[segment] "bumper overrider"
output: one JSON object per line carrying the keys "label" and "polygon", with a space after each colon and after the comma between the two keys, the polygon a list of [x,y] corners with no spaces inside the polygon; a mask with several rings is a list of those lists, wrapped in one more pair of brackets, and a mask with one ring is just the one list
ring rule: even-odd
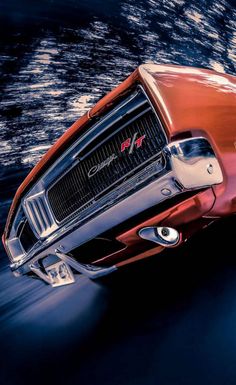
{"label": "bumper overrider", "polygon": [[[25,252],[20,242],[21,230],[25,225],[25,213],[28,221],[32,226],[32,219],[29,214],[30,199],[40,198],[41,191],[32,196],[22,200],[21,206],[24,210],[24,219],[21,218],[22,214],[21,208],[19,208],[14,220],[10,234],[6,241],[6,246],[11,262],[10,267],[16,276],[31,272],[53,286],[74,282],[73,272],[81,273],[93,279],[109,274],[117,269],[116,264],[106,267],[101,267],[96,265],[80,263],[71,255],[70,251],[146,210],[156,206],[160,203],[177,195],[189,191],[201,190],[223,182],[222,170],[210,143],[205,137],[196,137],[188,139],[178,140],[165,145],[160,156],[132,177],[118,186],[99,201],[99,209],[85,221],[79,221],[75,215],[65,223],[52,224],[37,240],[29,250]],[[173,228],[161,227],[156,226],[139,229],[138,236],[143,239],[151,241],[165,247],[174,246],[181,240],[181,234]],[[45,215],[49,216],[49,208]],[[44,220],[50,222],[50,217]],[[134,186],[138,187],[132,192]],[[42,261],[47,260],[47,265]],[[37,205],[41,204],[39,199]],[[90,171],[95,173],[95,169]]]}

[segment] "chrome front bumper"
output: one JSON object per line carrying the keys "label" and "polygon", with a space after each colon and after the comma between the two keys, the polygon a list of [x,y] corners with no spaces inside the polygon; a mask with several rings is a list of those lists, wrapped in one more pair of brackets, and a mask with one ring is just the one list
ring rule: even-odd
{"label": "chrome front bumper", "polygon": [[[97,268],[91,274],[91,268],[85,266],[78,263],[67,255],[71,250],[77,247],[132,217],[152,207],[157,205],[161,202],[183,192],[205,188],[221,183],[223,180],[222,170],[210,144],[205,138],[197,137],[173,142],[167,145],[162,152],[166,160],[166,172],[160,177],[149,182],[145,185],[145,168],[140,175],[140,181],[137,175],[123,184],[119,189],[128,189],[134,183],[141,183],[143,187],[121,200],[114,204],[114,194],[118,191],[113,191],[108,205],[105,210],[92,217],[86,222],[81,225],[75,218],[68,223],[57,229],[21,258],[15,259],[10,266],[17,276],[32,271],[38,275],[38,262],[49,255],[56,255],[78,271],[90,277],[94,277],[106,274],[116,270],[115,266],[108,268],[111,270]],[[150,167],[155,167],[155,162]],[[8,243],[9,250],[11,239]],[[107,195],[106,199],[110,199]]]}

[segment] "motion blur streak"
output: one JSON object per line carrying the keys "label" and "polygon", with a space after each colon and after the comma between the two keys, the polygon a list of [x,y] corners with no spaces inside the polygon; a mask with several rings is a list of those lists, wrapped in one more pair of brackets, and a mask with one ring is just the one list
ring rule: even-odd
{"label": "motion blur streak", "polygon": [[[236,11],[229,1],[222,0],[217,2],[210,0],[192,2],[188,0],[156,1],[152,0],[108,2],[90,1],[90,8],[94,4],[93,17],[90,10],[82,1],[80,12],[74,1],[66,2],[66,8],[62,2],[44,2],[34,10],[31,1],[25,1],[21,10],[16,7],[15,14],[4,4],[3,10],[0,43],[0,65],[2,88],[1,99],[0,142],[0,163],[4,166],[19,164],[31,167],[76,118],[82,115],[93,103],[119,83],[141,63],[149,61],[207,67],[226,72],[235,73],[236,55]],[[54,18],[63,16],[60,21]],[[44,18],[46,13],[49,19]]]}
{"label": "motion blur streak", "polygon": [[[236,270],[234,244],[235,224],[233,218],[209,229],[179,251],[170,252],[139,264],[121,278],[111,277],[115,281],[113,290],[101,287],[80,276],[74,285],[53,290],[42,282],[24,277],[15,279],[6,266],[7,259],[1,245],[0,252],[0,383],[6,385],[45,384],[49,383],[90,385],[155,384],[168,385],[235,384],[236,376],[235,358],[236,354]],[[2,231],[11,200],[17,187],[31,168],[63,132],[97,100],[125,78],[138,64],[149,61],[206,67],[235,74],[236,54],[236,13],[234,0],[167,0],[94,0],[88,1],[62,0],[54,1],[8,0],[1,3],[0,22],[0,72],[1,76],[0,139],[0,231]]]}

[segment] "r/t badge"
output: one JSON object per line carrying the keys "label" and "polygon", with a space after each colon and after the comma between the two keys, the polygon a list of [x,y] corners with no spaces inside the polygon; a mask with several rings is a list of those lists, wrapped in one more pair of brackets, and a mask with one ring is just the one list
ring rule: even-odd
{"label": "r/t badge", "polygon": [[137,138],[138,134],[137,131],[132,138],[127,138],[121,145],[121,152],[123,152],[127,149],[129,149],[129,154],[131,154],[133,152],[134,148],[140,148],[142,145],[146,135],[143,135]]}

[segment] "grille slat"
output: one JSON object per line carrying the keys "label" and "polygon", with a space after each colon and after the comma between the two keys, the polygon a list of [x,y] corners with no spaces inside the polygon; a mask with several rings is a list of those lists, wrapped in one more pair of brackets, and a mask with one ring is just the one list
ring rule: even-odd
{"label": "grille slat", "polygon": [[[96,144],[94,150],[90,150],[86,157],[86,152],[82,159],[56,182],[48,191],[48,200],[55,217],[59,223],[74,213],[81,211],[91,205],[109,190],[121,184],[124,180],[133,175],[136,170],[142,168],[143,164],[160,153],[164,146],[166,141],[163,131],[157,118],[153,111],[147,108],[148,103],[145,104],[143,114],[138,116],[137,119],[130,122],[125,117],[121,119],[120,123],[121,129],[111,136],[99,146]],[[129,138],[132,139],[137,132],[136,139],[145,135],[142,146],[138,148],[134,146],[133,151],[129,153],[130,147],[121,153],[121,144]],[[87,176],[89,171],[95,171],[95,168],[114,154],[116,158],[111,161],[109,166],[105,165],[91,177]]]}

